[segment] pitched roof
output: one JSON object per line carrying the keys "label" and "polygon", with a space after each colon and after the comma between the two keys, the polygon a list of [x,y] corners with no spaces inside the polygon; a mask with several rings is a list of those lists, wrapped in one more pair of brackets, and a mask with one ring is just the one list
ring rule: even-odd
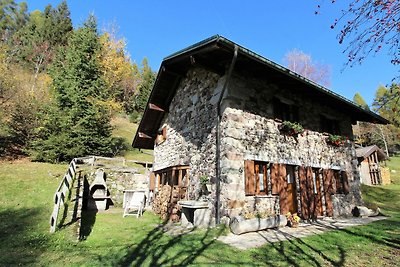
{"label": "pitched roof", "polygon": [[378,156],[379,161],[387,160],[388,158],[384,151],[377,146],[376,145],[372,145],[370,146],[357,148],[356,151],[357,158],[367,158],[373,153],[376,151]]}
{"label": "pitched roof", "polygon": [[194,66],[199,66],[224,76],[227,63],[231,61],[234,51],[234,47],[238,46],[238,55],[234,69],[244,69],[252,72],[252,75],[270,79],[269,80],[284,83],[285,87],[305,93],[325,105],[340,109],[351,117],[353,122],[362,121],[387,124],[387,120],[369,110],[367,110],[338,94],[300,75],[245,48],[219,35],[216,35],[202,41],[177,52],[165,58],[162,62],[152,91],[132,145],[137,148],[153,149],[154,145],[154,141],[164,115],[167,111],[181,79],[185,76],[187,71]]}

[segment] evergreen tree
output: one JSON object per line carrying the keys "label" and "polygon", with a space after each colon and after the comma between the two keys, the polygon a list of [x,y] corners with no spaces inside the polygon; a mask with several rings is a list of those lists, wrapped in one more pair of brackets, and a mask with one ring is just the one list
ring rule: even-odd
{"label": "evergreen tree", "polygon": [[17,5],[14,0],[0,0],[0,37],[2,41],[8,41],[13,34],[20,29],[25,25],[28,19],[27,10],[28,8],[26,2],[22,2]]}
{"label": "evergreen tree", "polygon": [[59,52],[50,71],[56,96],[57,109],[47,114],[45,119],[47,123],[41,139],[34,143],[34,147],[38,150],[37,159],[48,161],[64,161],[76,157],[88,155],[112,155],[112,144],[110,119],[106,108],[102,103],[106,98],[104,84],[101,74],[99,59],[100,45],[95,18],[91,15],[83,26],[75,31],[69,40],[67,48]]}
{"label": "evergreen tree", "polygon": [[149,65],[148,66],[148,62],[147,58],[144,58],[142,62],[142,68],[141,73],[142,81],[140,85],[139,86],[139,92],[135,100],[135,110],[138,112],[143,113],[144,111],[152,89],[156,78],[156,73],[152,71]]}
{"label": "evergreen tree", "polygon": [[18,31],[14,37],[14,45],[18,48],[17,51],[18,59],[32,69],[37,73],[45,70],[48,64],[50,64],[57,49],[61,46],[65,46],[67,43],[67,39],[73,28],[68,7],[64,0],[56,9],[49,5],[48,4],[43,12],[39,11],[35,11],[30,14],[29,19],[25,26]]}

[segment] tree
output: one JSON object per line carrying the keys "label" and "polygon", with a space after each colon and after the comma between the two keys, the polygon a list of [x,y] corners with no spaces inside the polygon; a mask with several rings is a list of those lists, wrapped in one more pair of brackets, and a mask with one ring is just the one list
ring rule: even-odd
{"label": "tree", "polygon": [[31,13],[28,21],[25,26],[16,33],[14,37],[14,44],[19,60],[34,70],[35,77],[35,81],[38,73],[44,71],[51,62],[56,51],[61,46],[65,46],[67,43],[67,39],[73,28],[68,7],[64,0],[56,9],[49,5],[48,4],[43,12],[37,10]]}
{"label": "tree", "polygon": [[135,99],[135,110],[140,113],[143,113],[146,107],[147,103],[156,78],[156,73],[152,71],[149,65],[148,66],[148,62],[147,58],[144,58],[142,62],[141,76],[142,80],[139,86],[139,90],[138,94]]}
{"label": "tree", "polygon": [[369,107],[368,105],[364,99],[358,91],[354,96],[353,99],[354,102],[365,109],[368,109],[369,111]]}
{"label": "tree", "polygon": [[348,64],[353,65],[357,63],[361,63],[368,55],[381,51],[383,47],[387,47],[391,58],[391,63],[395,65],[400,65],[400,45],[399,41],[400,27],[400,1],[396,0],[364,0],[366,1],[352,0],[346,9],[342,11],[342,15],[331,25],[331,28],[342,27],[337,37],[340,44],[347,41],[348,45],[344,51],[348,57]]}
{"label": "tree", "polygon": [[24,26],[28,19],[27,11],[28,7],[25,1],[18,4],[16,4],[14,0],[0,0],[0,37],[2,41],[8,41],[13,34]]}
{"label": "tree", "polygon": [[286,62],[286,66],[291,70],[317,83],[321,84],[325,86],[330,86],[330,77],[331,73],[330,68],[328,65],[323,64],[313,61],[310,55],[307,54],[300,50],[294,49],[287,53],[284,60]]}
{"label": "tree", "polygon": [[73,32],[65,50],[60,50],[50,70],[50,74],[53,80],[53,86],[56,96],[56,107],[43,115],[43,119],[46,123],[41,132],[41,138],[34,142],[33,147],[37,150],[36,159],[47,161],[64,161],[76,157],[88,155],[112,155],[112,144],[110,119],[107,108],[101,103],[106,99],[105,86],[100,67],[99,56],[101,50],[95,17],[90,16],[82,27]]}
{"label": "tree", "polygon": [[379,86],[376,92],[375,98],[373,104],[374,110],[398,127],[400,126],[400,114],[399,112],[400,100],[398,96],[400,95],[400,85],[395,83],[394,83],[388,88],[384,86]]}
{"label": "tree", "polygon": [[126,112],[132,112],[132,97],[136,95],[138,90],[138,86],[141,81],[140,73],[136,64],[132,63],[126,51],[126,42],[122,39],[116,39],[115,34],[106,32],[100,37],[100,42],[102,47],[100,63],[103,77],[105,82],[109,106],[113,107],[122,105]]}

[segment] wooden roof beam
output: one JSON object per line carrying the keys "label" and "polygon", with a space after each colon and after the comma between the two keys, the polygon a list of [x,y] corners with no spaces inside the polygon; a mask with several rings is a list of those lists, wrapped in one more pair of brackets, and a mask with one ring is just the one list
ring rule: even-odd
{"label": "wooden roof beam", "polygon": [[155,104],[151,103],[149,103],[149,109],[158,111],[162,112],[166,112],[165,111],[164,109],[160,107]]}
{"label": "wooden roof beam", "polygon": [[152,137],[142,132],[139,132],[138,136],[140,137],[138,138],[151,139],[152,139]]}

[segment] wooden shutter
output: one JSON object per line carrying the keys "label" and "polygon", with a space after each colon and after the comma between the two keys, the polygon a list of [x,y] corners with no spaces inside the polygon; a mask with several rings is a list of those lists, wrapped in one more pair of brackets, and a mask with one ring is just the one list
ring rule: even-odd
{"label": "wooden shutter", "polygon": [[250,160],[245,160],[245,194],[248,195],[255,195],[255,178],[254,165],[254,161]]}
{"label": "wooden shutter", "polygon": [[286,170],[286,165],[284,164],[279,164],[278,166],[279,172],[277,182],[278,180],[278,188],[279,192],[280,206],[281,214],[285,214],[289,212],[289,206],[287,202],[288,201],[287,192]]}
{"label": "wooden shutter", "polygon": [[333,217],[333,211],[332,196],[330,196],[334,193],[333,182],[333,171],[331,170],[324,169],[323,172],[323,178],[324,184],[323,182],[324,188],[324,194],[325,198],[326,212],[327,216]]}
{"label": "wooden shutter", "polygon": [[279,194],[279,164],[271,164],[271,176],[272,190],[272,194]]}
{"label": "wooden shutter", "polygon": [[314,169],[314,171],[316,179],[315,178],[316,184],[317,194],[314,194],[315,204],[315,208],[316,212],[315,215],[317,216],[321,216],[323,215],[322,198],[321,185],[321,181],[320,177],[321,175],[321,171],[317,169]]}
{"label": "wooden shutter", "polygon": [[301,166],[299,168],[299,173],[300,191],[301,209],[304,220],[309,218],[309,213],[307,208],[308,204],[307,184],[306,170],[305,167]]}
{"label": "wooden shutter", "polygon": [[342,171],[341,174],[341,178],[342,178],[341,180],[343,184],[342,187],[343,185],[343,192],[344,194],[348,194],[349,192],[349,188],[348,175],[346,171]]}
{"label": "wooden shutter", "polygon": [[307,167],[306,170],[306,192],[308,199],[307,207],[309,215],[309,217],[315,218],[315,202],[314,189],[313,176],[313,172],[311,167]]}
{"label": "wooden shutter", "polygon": [[149,188],[150,190],[154,190],[155,188],[155,180],[156,178],[154,172],[151,172],[149,178],[150,182],[149,180]]}

